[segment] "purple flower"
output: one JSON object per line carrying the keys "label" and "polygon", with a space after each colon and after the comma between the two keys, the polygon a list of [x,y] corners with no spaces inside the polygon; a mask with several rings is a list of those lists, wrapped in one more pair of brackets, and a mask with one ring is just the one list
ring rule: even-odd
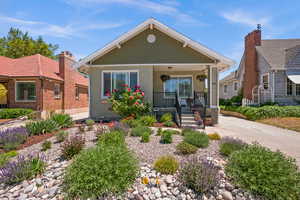
{"label": "purple flower", "polygon": [[15,127],[11,128],[8,128],[0,131],[0,144],[13,143],[22,143],[27,139],[28,135],[27,129],[24,127]]}

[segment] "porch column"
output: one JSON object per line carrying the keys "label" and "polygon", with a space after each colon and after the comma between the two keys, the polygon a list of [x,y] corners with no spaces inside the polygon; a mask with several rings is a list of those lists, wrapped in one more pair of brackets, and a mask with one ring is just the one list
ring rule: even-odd
{"label": "porch column", "polygon": [[213,124],[217,124],[218,122],[219,104],[218,106],[219,93],[219,89],[218,70],[216,65],[212,65],[207,67],[208,71],[208,95],[207,93],[208,114],[210,114],[212,121]]}

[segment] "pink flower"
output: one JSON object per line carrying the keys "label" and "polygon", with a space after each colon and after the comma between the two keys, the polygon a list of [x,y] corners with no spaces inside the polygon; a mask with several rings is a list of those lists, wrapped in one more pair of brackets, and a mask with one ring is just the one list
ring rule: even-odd
{"label": "pink flower", "polygon": [[141,95],[144,96],[144,92],[142,92]]}
{"label": "pink flower", "polygon": [[136,92],[141,92],[141,90],[137,89]]}
{"label": "pink flower", "polygon": [[132,96],[130,96],[129,99],[132,100],[135,98]]}
{"label": "pink flower", "polygon": [[133,104],[135,105],[139,105],[139,102],[137,101]]}
{"label": "pink flower", "polygon": [[131,90],[131,88],[127,88],[127,91],[130,92]]}
{"label": "pink flower", "polygon": [[141,88],[140,85],[136,85],[135,88],[137,89]]}
{"label": "pink flower", "polygon": [[113,92],[117,92],[117,89],[113,89],[112,93]]}
{"label": "pink flower", "polygon": [[124,87],[128,87],[128,84],[123,84]]}

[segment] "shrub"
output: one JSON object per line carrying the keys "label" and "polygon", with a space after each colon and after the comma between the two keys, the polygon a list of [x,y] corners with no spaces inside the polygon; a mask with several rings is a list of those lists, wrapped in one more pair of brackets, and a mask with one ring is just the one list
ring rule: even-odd
{"label": "shrub", "polygon": [[191,154],[193,154],[197,152],[198,148],[195,146],[190,144],[183,141],[184,142],[179,143],[176,147],[177,152],[184,155]]}
{"label": "shrub", "polygon": [[111,103],[111,107],[113,111],[122,117],[132,117],[137,118],[144,115],[150,112],[150,107],[149,103],[145,102],[144,99],[144,92],[139,88],[141,87],[137,86],[133,89],[129,88],[128,85],[124,85],[124,87],[119,90],[114,90],[111,94],[109,101]]}
{"label": "shrub", "polygon": [[95,125],[95,121],[91,119],[87,119],[85,122],[88,127],[89,130],[92,130],[93,128],[94,123]]}
{"label": "shrub", "polygon": [[127,190],[135,181],[138,171],[138,163],[133,154],[128,150],[126,146],[98,146],[81,152],[67,169],[64,179],[63,189],[69,199],[97,199],[95,198],[105,199],[105,196],[116,194],[121,194]]}
{"label": "shrub", "polygon": [[62,157],[65,159],[70,159],[75,155],[79,153],[83,148],[84,147],[85,139],[82,137],[78,135],[77,136],[73,136],[67,139],[62,145]]}
{"label": "shrub", "polygon": [[159,172],[163,174],[173,174],[178,170],[179,164],[177,160],[172,156],[162,156],[155,161],[154,165],[154,169]]}
{"label": "shrub", "polygon": [[156,120],[155,116],[149,115],[145,115],[147,116],[143,116],[138,119],[139,122],[145,126],[153,126],[153,125],[156,121]]}
{"label": "shrub", "polygon": [[158,128],[157,133],[156,135],[158,136],[162,136],[161,135],[163,131],[162,128]]}
{"label": "shrub", "polygon": [[162,115],[160,119],[160,122],[164,123],[167,122],[172,121],[173,117],[171,113],[166,113]]}
{"label": "shrub", "polygon": [[197,147],[204,148],[208,146],[209,144],[209,139],[207,135],[203,132],[193,131],[189,131],[191,132],[186,132],[184,135],[184,141]]}
{"label": "shrub", "polygon": [[4,167],[0,169],[0,182],[6,184],[14,184],[33,177],[43,172],[45,167],[45,160],[43,156],[37,155],[29,155],[26,159],[24,156],[20,156],[15,160],[17,161],[8,162]]}
{"label": "shrub", "polygon": [[112,127],[110,127],[110,131],[121,131],[126,135],[127,135],[130,129],[130,127],[125,123],[120,122],[116,121],[114,122]]}
{"label": "shrub", "polygon": [[15,149],[21,144],[25,142],[28,136],[28,132],[27,132],[26,128],[22,127],[15,127],[11,128],[8,128],[0,131],[0,146],[6,151],[14,150]]}
{"label": "shrub", "polygon": [[287,157],[282,153],[278,151],[274,152],[257,144],[250,145],[236,152],[231,155],[225,169],[227,174],[232,178],[235,184],[251,192],[256,195],[260,195],[267,199],[287,199],[296,200],[300,199],[300,173],[297,169],[297,166],[294,159]]}
{"label": "shrub", "polygon": [[221,138],[221,136],[217,133],[209,133],[211,134],[207,134],[210,140],[220,140]]}
{"label": "shrub", "polygon": [[9,119],[16,118],[27,115],[31,114],[33,111],[32,109],[16,108],[7,108],[5,109],[1,109],[0,112],[0,119]]}
{"label": "shrub", "polygon": [[246,146],[246,143],[245,143],[241,140],[234,138],[229,137],[225,137],[221,139],[220,149],[220,153],[225,156],[229,156],[232,153],[236,151],[240,150]]}
{"label": "shrub", "polygon": [[66,137],[68,136],[68,132],[62,130],[60,131],[56,134],[56,142],[60,143],[64,141],[65,141]]}
{"label": "shrub", "polygon": [[212,162],[208,161],[203,161],[196,157],[196,156],[192,156],[194,157],[188,159],[182,163],[181,168],[179,171],[179,179],[181,183],[187,187],[193,190],[198,193],[204,193],[217,186],[219,180],[218,173],[218,169]]}
{"label": "shrub", "polygon": [[173,132],[170,130],[164,130],[161,135],[161,137],[160,142],[164,144],[171,144],[172,142],[172,138]]}
{"label": "shrub", "polygon": [[174,127],[175,125],[176,124],[172,121],[166,121],[168,122],[164,122],[163,125],[167,127]]}
{"label": "shrub", "polygon": [[79,125],[78,129],[79,127],[79,132],[82,133],[84,133],[85,129],[86,126],[83,124]]}
{"label": "shrub", "polygon": [[125,143],[125,135],[123,131],[119,131],[115,130],[117,131],[107,132],[105,133],[100,136],[98,140],[98,145],[100,146],[104,146],[108,145],[109,146],[113,146],[117,145],[117,146],[126,144]]}
{"label": "shrub", "polygon": [[4,166],[9,160],[9,159],[18,155],[18,152],[16,151],[9,151],[11,152],[1,153],[0,156],[0,168]]}
{"label": "shrub", "polygon": [[44,151],[48,151],[46,150],[51,149],[52,144],[51,141],[44,141],[42,144],[42,149],[40,150]]}
{"label": "shrub", "polygon": [[49,133],[58,130],[59,126],[56,122],[50,119],[45,119],[47,120],[43,120],[30,122],[26,124],[26,128],[28,131],[30,135],[38,135],[46,133]]}
{"label": "shrub", "polygon": [[144,132],[141,137],[141,142],[146,143],[148,143],[150,140],[150,136],[149,132]]}
{"label": "shrub", "polygon": [[148,132],[150,135],[152,131],[149,127],[143,126],[139,126],[134,128],[131,130],[131,136],[138,137],[142,136],[145,132]]}
{"label": "shrub", "polygon": [[195,130],[191,128],[184,128],[181,133],[184,137],[185,133],[190,132]]}
{"label": "shrub", "polygon": [[51,119],[57,123],[60,128],[64,128],[71,127],[73,125],[73,121],[70,115],[66,114],[55,114],[53,115],[52,115]]}

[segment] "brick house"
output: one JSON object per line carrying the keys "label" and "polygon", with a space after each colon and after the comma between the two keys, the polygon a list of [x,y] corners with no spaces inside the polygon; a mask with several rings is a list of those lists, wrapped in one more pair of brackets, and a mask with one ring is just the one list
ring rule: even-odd
{"label": "brick house", "polygon": [[[220,81],[220,90],[233,90],[235,87],[228,87],[227,79],[231,79],[231,83],[237,83],[237,90],[242,90],[243,92],[244,104],[260,104],[268,102],[275,102],[281,105],[298,105],[300,102],[300,39],[273,39],[263,40],[261,37],[261,31],[259,26],[258,28],[245,36],[245,47],[243,56],[240,62],[239,68],[233,73],[235,77],[229,77],[233,75],[231,74]],[[228,94],[234,94],[234,91],[227,91]],[[227,95],[226,97],[230,98],[232,97]]]}
{"label": "brick house", "polygon": [[1,56],[0,57],[0,83],[8,90],[6,95],[0,99],[1,107],[18,108],[30,108],[41,112],[41,116],[46,116],[47,113],[54,111],[59,112],[63,111],[70,114],[82,112],[86,112],[88,109],[88,79],[72,68],[72,65],[75,61],[70,52],[62,52],[59,56],[59,61],[54,60],[39,54],[13,59]]}

